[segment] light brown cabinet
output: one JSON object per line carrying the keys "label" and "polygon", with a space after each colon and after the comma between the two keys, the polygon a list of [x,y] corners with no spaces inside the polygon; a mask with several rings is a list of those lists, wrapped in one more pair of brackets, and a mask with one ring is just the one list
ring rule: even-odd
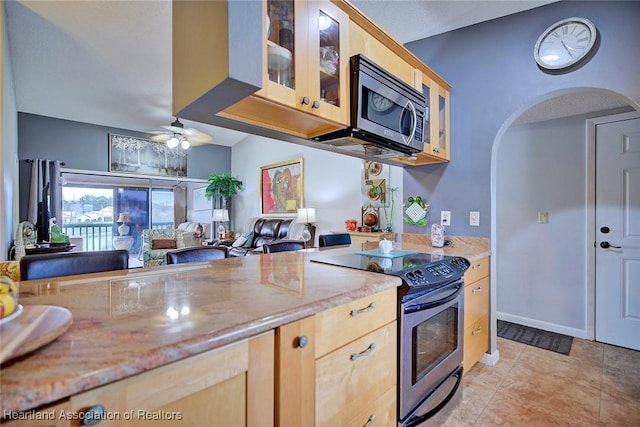
{"label": "light brown cabinet", "polygon": [[[396,289],[395,288],[321,312],[312,317],[278,328],[276,341],[280,343],[276,360],[276,371],[279,372],[276,391],[277,426],[297,425],[302,426],[366,425],[375,419],[375,425],[395,425],[396,411],[397,358]],[[308,409],[303,413],[298,410],[299,406]],[[300,345],[303,336],[305,345]]]}
{"label": "light brown cabinet", "polygon": [[263,3],[265,20],[263,59],[263,77],[262,88],[253,95],[220,112],[220,116],[281,130],[308,138],[324,133],[329,129],[338,129],[349,122],[348,76],[348,27],[349,23],[348,16],[329,1],[268,0]]}
{"label": "light brown cabinet", "polygon": [[[177,424],[187,426],[219,425],[232,426],[273,426],[274,396],[274,334],[272,331],[173,363],[70,397],[69,406],[72,414],[77,414],[79,418],[102,407],[105,415],[99,426],[168,426]],[[79,420],[72,420],[71,426],[81,425]]]}
{"label": "light brown cabinet", "polygon": [[490,283],[489,264],[490,258],[486,257],[476,261],[472,262],[470,267],[465,274],[465,289],[464,332],[464,356],[463,365],[466,372],[479,360],[481,356],[487,352],[489,345],[489,291]]}

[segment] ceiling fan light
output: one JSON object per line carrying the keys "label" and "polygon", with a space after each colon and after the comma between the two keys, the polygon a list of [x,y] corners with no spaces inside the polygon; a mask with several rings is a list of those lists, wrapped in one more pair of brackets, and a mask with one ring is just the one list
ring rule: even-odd
{"label": "ceiling fan light", "polygon": [[179,141],[175,136],[175,135],[168,139],[166,143],[169,148],[172,149],[178,146],[179,142]]}
{"label": "ceiling fan light", "polygon": [[190,143],[187,138],[182,138],[181,141],[181,147],[186,150],[187,149],[190,147]]}

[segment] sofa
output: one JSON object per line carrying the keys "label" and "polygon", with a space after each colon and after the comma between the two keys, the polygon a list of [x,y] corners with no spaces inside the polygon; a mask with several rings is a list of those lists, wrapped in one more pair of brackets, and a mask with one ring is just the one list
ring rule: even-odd
{"label": "sofa", "polygon": [[250,229],[231,243],[223,241],[216,244],[229,246],[228,257],[236,257],[262,254],[263,250],[262,245],[284,239],[291,239],[292,225],[294,218],[264,218],[260,217],[254,221]]}
{"label": "sofa", "polygon": [[[178,249],[195,246],[201,246],[203,241],[209,230],[209,225],[196,222],[186,222],[179,224],[176,228],[154,229],[147,229],[142,231],[142,243],[143,267],[166,265],[166,256],[167,252]],[[200,224],[203,228],[202,237],[195,237],[194,234]]]}

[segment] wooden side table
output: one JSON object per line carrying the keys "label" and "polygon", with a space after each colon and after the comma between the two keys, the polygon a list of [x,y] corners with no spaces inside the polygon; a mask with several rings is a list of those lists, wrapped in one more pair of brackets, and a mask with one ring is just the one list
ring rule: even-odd
{"label": "wooden side table", "polygon": [[392,241],[395,241],[395,232],[369,232],[347,231],[333,231],[333,233],[348,233],[351,237],[352,243],[356,243],[375,242],[385,239]]}

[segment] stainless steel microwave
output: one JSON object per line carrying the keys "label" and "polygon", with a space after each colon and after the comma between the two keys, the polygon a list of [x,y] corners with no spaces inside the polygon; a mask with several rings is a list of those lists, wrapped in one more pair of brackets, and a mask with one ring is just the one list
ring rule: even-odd
{"label": "stainless steel microwave", "polygon": [[350,127],[314,138],[319,142],[331,144],[337,147],[358,150],[370,156],[389,157],[414,154],[423,150],[424,144],[423,140],[426,111],[426,100],[423,94],[362,55],[357,55],[350,58]]}

